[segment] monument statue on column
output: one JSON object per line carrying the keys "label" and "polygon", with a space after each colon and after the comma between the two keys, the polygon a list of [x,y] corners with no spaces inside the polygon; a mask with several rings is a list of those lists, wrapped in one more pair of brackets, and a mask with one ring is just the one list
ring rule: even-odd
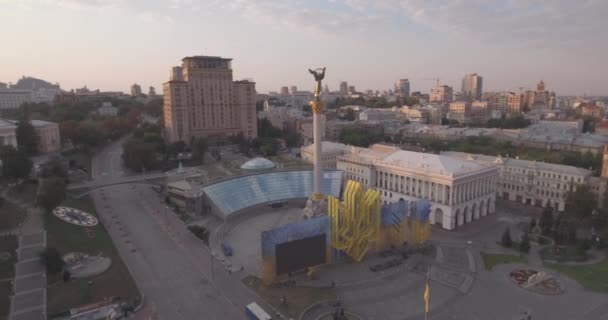
{"label": "monument statue on column", "polygon": [[315,84],[313,100],[308,104],[311,106],[313,113],[313,127],[314,161],[314,188],[313,193],[309,198],[305,209],[304,210],[304,217],[309,218],[327,213],[327,203],[325,197],[322,192],[322,165],[321,161],[322,149],[322,138],[321,117],[323,113],[323,109],[324,105],[320,97],[322,89],[322,81],[325,75],[325,67],[313,70],[309,68],[309,72],[314,76]]}

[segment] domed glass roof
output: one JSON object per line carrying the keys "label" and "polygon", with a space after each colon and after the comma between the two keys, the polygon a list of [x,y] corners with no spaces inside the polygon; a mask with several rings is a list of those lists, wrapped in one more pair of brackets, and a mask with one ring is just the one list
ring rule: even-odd
{"label": "domed glass roof", "polygon": [[275,167],[275,164],[271,161],[267,159],[259,157],[252,159],[243,164],[240,168],[246,170],[257,170],[270,169]]}

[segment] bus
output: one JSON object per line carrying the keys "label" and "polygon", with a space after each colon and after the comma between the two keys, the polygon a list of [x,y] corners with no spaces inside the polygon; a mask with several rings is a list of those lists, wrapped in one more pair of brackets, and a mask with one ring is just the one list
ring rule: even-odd
{"label": "bus", "polygon": [[249,320],[272,320],[272,319],[257,303],[253,302],[249,304],[248,304],[245,309],[246,319]]}

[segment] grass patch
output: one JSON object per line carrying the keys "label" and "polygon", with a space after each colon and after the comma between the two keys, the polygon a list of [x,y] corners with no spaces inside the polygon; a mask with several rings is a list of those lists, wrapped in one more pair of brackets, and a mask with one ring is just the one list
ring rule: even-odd
{"label": "grass patch", "polygon": [[[312,304],[317,302],[329,300],[336,300],[336,294],[334,288],[326,287],[322,288],[310,287],[276,288],[269,287],[264,285],[259,278],[252,276],[247,276],[242,280],[244,284],[252,289],[263,299],[284,315],[295,319],[299,318],[303,311]],[[287,299],[287,304],[282,304],[281,300],[283,296]]]}
{"label": "grass patch", "polygon": [[[582,262],[588,260],[589,257],[585,250],[583,250],[577,246],[552,246],[543,248],[539,251],[540,257],[544,260],[551,260],[559,262],[564,262],[573,261]],[[559,254],[555,249],[559,247]]]}
{"label": "grass patch", "polygon": [[[139,293],[129,272],[114,246],[110,236],[101,224],[90,228],[85,228],[69,224],[49,214],[46,219],[48,247],[55,247],[63,254],[70,252],[83,252],[92,255],[101,254],[112,259],[112,267],[101,275],[92,278],[73,280],[66,283],[61,281],[60,276],[48,277],[49,286],[48,291],[48,311],[51,315],[56,314],[77,306],[98,301],[108,297],[120,297],[129,301],[139,300]],[[88,195],[80,199],[66,199],[61,205],[79,209],[97,215],[93,201]]]}
{"label": "grass patch", "polygon": [[0,231],[13,229],[23,222],[25,220],[26,214],[24,210],[12,204],[8,201],[4,200],[1,208],[0,206]]}
{"label": "grass patch", "polygon": [[501,264],[516,263],[527,263],[527,259],[521,256],[512,255],[504,254],[491,254],[482,252],[481,255],[483,259],[486,270],[492,270],[494,266]]}
{"label": "grass patch", "polygon": [[0,281],[14,277],[15,270],[14,269],[14,265],[17,261],[17,257],[16,250],[18,246],[18,241],[16,236],[12,235],[9,235],[0,237],[0,252],[5,252],[11,255],[6,261],[0,259]]}
{"label": "grass patch", "polygon": [[563,274],[577,281],[587,289],[599,292],[608,293],[608,259],[606,259],[601,262],[591,265],[571,266],[549,263],[545,263],[544,266],[550,268]]}

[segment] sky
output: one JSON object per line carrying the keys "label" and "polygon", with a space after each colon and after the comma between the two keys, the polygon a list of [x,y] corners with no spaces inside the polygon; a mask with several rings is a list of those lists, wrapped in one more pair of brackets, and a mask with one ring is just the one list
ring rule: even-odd
{"label": "sky", "polygon": [[281,86],[297,85],[299,90],[312,90],[313,80],[307,68],[327,67],[325,82],[331,90],[337,90],[340,81],[347,81],[358,90],[383,90],[392,88],[396,79],[409,78],[413,91],[429,92],[436,79],[459,90],[463,75],[476,72],[484,77],[484,91],[517,91],[521,88],[533,88],[541,78],[549,89],[560,95],[608,95],[608,35],[608,0],[0,0],[0,82],[16,82],[23,74],[61,83],[63,90],[85,86],[94,89],[128,92],[131,84],[138,82],[144,89],[154,85],[159,93],[172,65],[179,65],[183,56],[212,55],[233,58],[234,79],[250,78],[256,81],[258,92],[278,91]]}

